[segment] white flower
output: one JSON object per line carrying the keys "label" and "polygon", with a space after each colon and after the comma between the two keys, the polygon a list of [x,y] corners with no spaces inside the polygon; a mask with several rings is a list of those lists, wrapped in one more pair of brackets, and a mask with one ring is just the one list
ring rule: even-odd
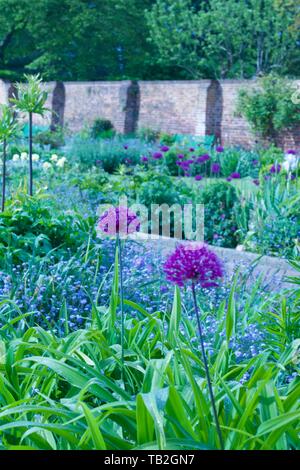
{"label": "white flower", "polygon": [[52,163],[53,162],[57,162],[58,160],[58,155],[54,154],[52,154],[50,159]]}
{"label": "white flower", "polygon": [[46,171],[52,168],[52,164],[48,162],[44,162],[42,166],[45,171]]}
{"label": "white flower", "polygon": [[22,152],[20,156],[21,161],[25,161],[28,160],[28,156],[27,152]]}
{"label": "white flower", "polygon": [[38,162],[40,158],[38,154],[33,154],[32,157],[32,161],[37,162]]}
{"label": "white flower", "polygon": [[67,160],[65,157],[60,158],[57,162],[56,165],[56,166],[60,168],[63,168]]}
{"label": "white flower", "polygon": [[297,156],[293,154],[287,153],[286,155],[285,153],[285,157],[282,167],[287,171],[294,170],[297,168],[298,162],[298,158]]}
{"label": "white flower", "polygon": [[20,156],[18,154],[14,154],[12,158],[12,162],[13,160],[15,162],[20,160]]}

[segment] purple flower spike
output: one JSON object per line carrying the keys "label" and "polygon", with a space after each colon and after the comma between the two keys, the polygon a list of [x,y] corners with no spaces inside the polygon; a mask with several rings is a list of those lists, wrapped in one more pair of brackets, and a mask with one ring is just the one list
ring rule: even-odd
{"label": "purple flower spike", "polygon": [[221,169],[221,168],[220,164],[216,163],[213,163],[211,167],[211,173],[215,174],[219,174]]}
{"label": "purple flower spike", "polygon": [[176,249],[168,258],[163,266],[167,279],[178,286],[183,287],[187,282],[191,281],[197,284],[200,284],[202,288],[217,286],[220,279],[223,275],[223,267],[221,262],[217,255],[202,244],[187,243],[177,245]]}

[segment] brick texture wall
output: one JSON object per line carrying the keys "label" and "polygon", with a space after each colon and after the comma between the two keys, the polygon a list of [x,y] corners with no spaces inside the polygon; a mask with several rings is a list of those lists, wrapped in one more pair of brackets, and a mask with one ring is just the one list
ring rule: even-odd
{"label": "brick texture wall", "polygon": [[[50,109],[56,110],[56,119],[49,113],[43,118],[36,116],[34,122],[40,125],[48,125],[59,122],[72,131],[78,131],[85,126],[89,126],[97,118],[103,118],[111,120],[118,132],[149,128],[170,133],[192,134],[202,136],[213,133],[224,144],[248,147],[254,144],[255,140],[247,123],[235,113],[237,95],[240,89],[253,86],[254,81],[226,80],[220,81],[201,80],[197,81],[148,81],[132,82],[128,81],[110,82],[67,82],[58,84],[54,82],[43,84],[49,94],[46,106]],[[284,147],[300,147],[300,127],[281,136],[279,143]],[[0,103],[7,103],[11,88],[10,84],[0,80]],[[297,84],[300,90],[300,80]]]}

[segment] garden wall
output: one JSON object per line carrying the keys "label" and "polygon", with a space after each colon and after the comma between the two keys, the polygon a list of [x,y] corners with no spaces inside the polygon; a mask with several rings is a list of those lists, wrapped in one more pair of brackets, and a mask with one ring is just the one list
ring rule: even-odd
{"label": "garden wall", "polygon": [[[72,131],[77,131],[89,124],[99,117],[111,120],[117,131],[129,133],[145,127],[171,133],[193,134],[201,136],[214,134],[224,144],[251,146],[255,141],[246,122],[235,114],[237,96],[239,88],[252,86],[255,82],[250,80],[200,80],[198,81],[148,81],[90,82],[64,82],[48,83],[44,86],[50,92],[47,105],[54,113],[49,112],[46,118],[35,117],[35,123],[40,124],[48,124],[54,126],[58,124],[66,126]],[[300,128],[282,136],[281,145],[285,147],[300,146]],[[8,102],[8,98],[11,94],[13,89],[11,84],[0,80],[0,103]],[[298,85],[300,88],[300,81],[296,81]]]}

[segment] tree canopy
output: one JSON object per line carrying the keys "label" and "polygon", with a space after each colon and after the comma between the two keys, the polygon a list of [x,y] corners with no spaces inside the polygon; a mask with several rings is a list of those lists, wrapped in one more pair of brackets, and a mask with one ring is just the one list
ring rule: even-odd
{"label": "tree canopy", "polygon": [[276,71],[282,74],[299,75],[300,62],[299,53],[300,0],[112,0],[13,0],[0,0],[0,77],[13,80],[18,79],[25,73],[41,73],[45,80],[97,80],[251,77],[262,72]]}

